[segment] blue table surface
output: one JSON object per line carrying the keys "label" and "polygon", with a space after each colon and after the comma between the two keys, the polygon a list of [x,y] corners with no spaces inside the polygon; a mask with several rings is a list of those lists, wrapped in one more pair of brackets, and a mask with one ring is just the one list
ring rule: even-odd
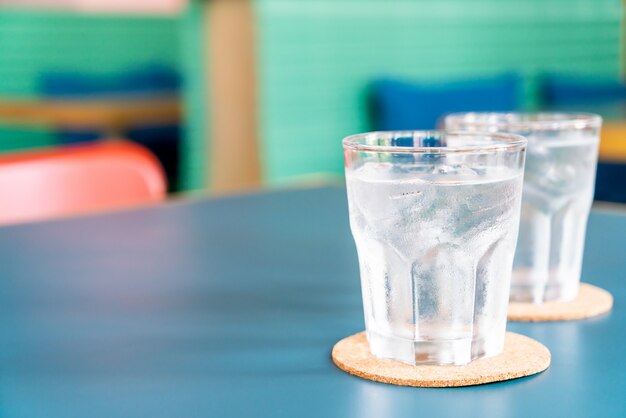
{"label": "blue table surface", "polygon": [[348,223],[345,189],[336,187],[179,202],[112,214],[0,228],[0,417],[361,417],[626,417],[626,257],[626,216],[596,209],[590,217],[583,272],[585,280],[610,290],[616,299],[613,312],[602,317],[574,322],[528,324],[510,323],[508,329],[534,337],[552,350],[552,365],[544,374],[503,383],[456,389],[423,389],[392,386],[363,380],[341,372],[330,361],[330,351],[335,341],[363,329],[357,259]]}

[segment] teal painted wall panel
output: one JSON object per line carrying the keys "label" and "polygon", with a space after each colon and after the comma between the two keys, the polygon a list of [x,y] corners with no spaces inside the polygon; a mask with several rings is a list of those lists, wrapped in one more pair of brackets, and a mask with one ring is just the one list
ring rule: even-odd
{"label": "teal painted wall panel", "polygon": [[620,0],[512,0],[507,2],[468,0],[443,1],[407,0],[300,0],[256,0],[254,4],[257,21],[258,101],[262,155],[266,181],[273,185],[318,172],[341,174],[343,165],[340,142],[341,136],[369,129],[366,104],[367,86],[374,78],[386,75],[424,82],[449,80],[509,72],[521,73],[526,79],[525,104],[531,108],[536,102],[533,85],[535,75],[546,72],[571,72],[616,77],[620,74],[620,34],[623,10]]}
{"label": "teal painted wall panel", "polygon": [[208,156],[207,138],[210,121],[209,101],[207,95],[209,90],[206,84],[207,74],[205,48],[204,42],[206,38],[205,33],[209,29],[205,27],[204,10],[205,6],[201,0],[190,1],[182,19],[181,46],[182,53],[181,66],[184,74],[183,83],[183,97],[185,109],[185,123],[183,131],[183,142],[181,146],[181,188],[187,190],[199,189],[207,187],[209,182],[208,176],[210,163]]}
{"label": "teal painted wall panel", "polygon": [[20,150],[31,148],[49,147],[57,144],[57,137],[55,133],[46,128],[28,127],[0,123],[0,152],[4,152]]}

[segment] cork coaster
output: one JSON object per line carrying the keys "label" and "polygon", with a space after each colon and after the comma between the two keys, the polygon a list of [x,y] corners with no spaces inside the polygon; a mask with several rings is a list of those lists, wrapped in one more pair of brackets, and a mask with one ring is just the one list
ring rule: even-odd
{"label": "cork coaster", "polygon": [[370,352],[365,331],[340,340],[332,349],[332,360],[339,368],[348,373],[370,380],[395,385],[419,387],[455,387],[477,385],[514,379],[539,373],[548,368],[550,364],[551,356],[547,348],[535,340],[515,333],[507,332],[505,339],[505,348],[503,353],[497,356],[479,359],[463,366],[409,365],[398,361],[374,357]]}
{"label": "cork coaster", "polygon": [[508,320],[513,321],[538,322],[547,321],[552,321],[573,320],[594,317],[610,311],[613,305],[613,298],[610,293],[600,288],[585,283],[581,283],[579,289],[578,295],[575,300],[566,302],[549,302],[542,304],[511,302],[509,305],[508,316]]}

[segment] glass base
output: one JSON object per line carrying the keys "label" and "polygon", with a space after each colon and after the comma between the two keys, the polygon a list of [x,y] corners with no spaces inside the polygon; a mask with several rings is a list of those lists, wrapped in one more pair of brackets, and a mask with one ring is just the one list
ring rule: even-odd
{"label": "glass base", "polygon": [[576,299],[578,293],[579,283],[577,282],[571,284],[527,285],[521,285],[511,284],[510,300],[512,302],[531,303],[539,304],[547,302],[564,302]]}
{"label": "glass base", "polygon": [[502,335],[501,341],[488,343],[482,338],[475,339],[469,338],[463,339],[428,341],[417,341],[383,335],[368,330],[367,335],[371,353],[376,357],[396,360],[405,363],[415,365],[464,365],[479,358],[497,355],[503,351],[504,333]]}

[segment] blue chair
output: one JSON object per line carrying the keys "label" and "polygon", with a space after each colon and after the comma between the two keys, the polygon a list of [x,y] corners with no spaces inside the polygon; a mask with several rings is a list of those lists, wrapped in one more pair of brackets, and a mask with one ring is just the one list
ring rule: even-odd
{"label": "blue chair", "polygon": [[573,106],[592,106],[622,102],[626,99],[626,87],[618,80],[614,78],[607,78],[589,77],[569,75],[545,75],[540,78],[541,92],[541,99],[545,107],[549,108],[553,108]]}
{"label": "blue chair", "polygon": [[519,109],[521,105],[521,79],[514,75],[507,74],[500,76],[470,80],[454,81],[446,83],[413,84],[408,82],[390,79],[382,79],[374,82],[371,87],[371,98],[373,126],[375,130],[393,130],[434,129],[442,115],[452,112],[475,111],[511,111]]}
{"label": "blue chair", "polygon": [[155,64],[113,74],[95,75],[69,71],[52,71],[41,74],[37,79],[38,89],[44,96],[58,99],[67,98],[81,99],[87,97],[91,99],[106,98],[113,96],[162,96],[168,94],[177,94],[180,87],[180,78],[176,70]]}
{"label": "blue chair", "polygon": [[[159,97],[177,95],[181,85],[180,77],[176,70],[158,64],[154,64],[113,74],[87,74],[69,71],[65,72],[58,71],[41,74],[38,79],[38,89],[44,97],[58,99],[84,99],[95,100],[116,97]],[[146,147],[157,156],[166,171],[168,182],[174,191],[176,188],[179,169],[180,127],[167,124],[155,126],[134,126],[128,131],[123,133],[124,137],[138,143]],[[66,144],[89,142],[102,138],[102,132],[86,129],[67,129],[59,133],[59,143]]]}
{"label": "blue chair", "polygon": [[[626,86],[619,80],[615,78],[602,78],[578,75],[560,75],[552,74],[541,77],[541,99],[545,109],[556,111],[583,111],[601,114],[607,120],[620,120],[624,118],[626,107]],[[626,161],[604,161],[600,160],[598,164],[594,200],[622,203],[626,203]]]}

